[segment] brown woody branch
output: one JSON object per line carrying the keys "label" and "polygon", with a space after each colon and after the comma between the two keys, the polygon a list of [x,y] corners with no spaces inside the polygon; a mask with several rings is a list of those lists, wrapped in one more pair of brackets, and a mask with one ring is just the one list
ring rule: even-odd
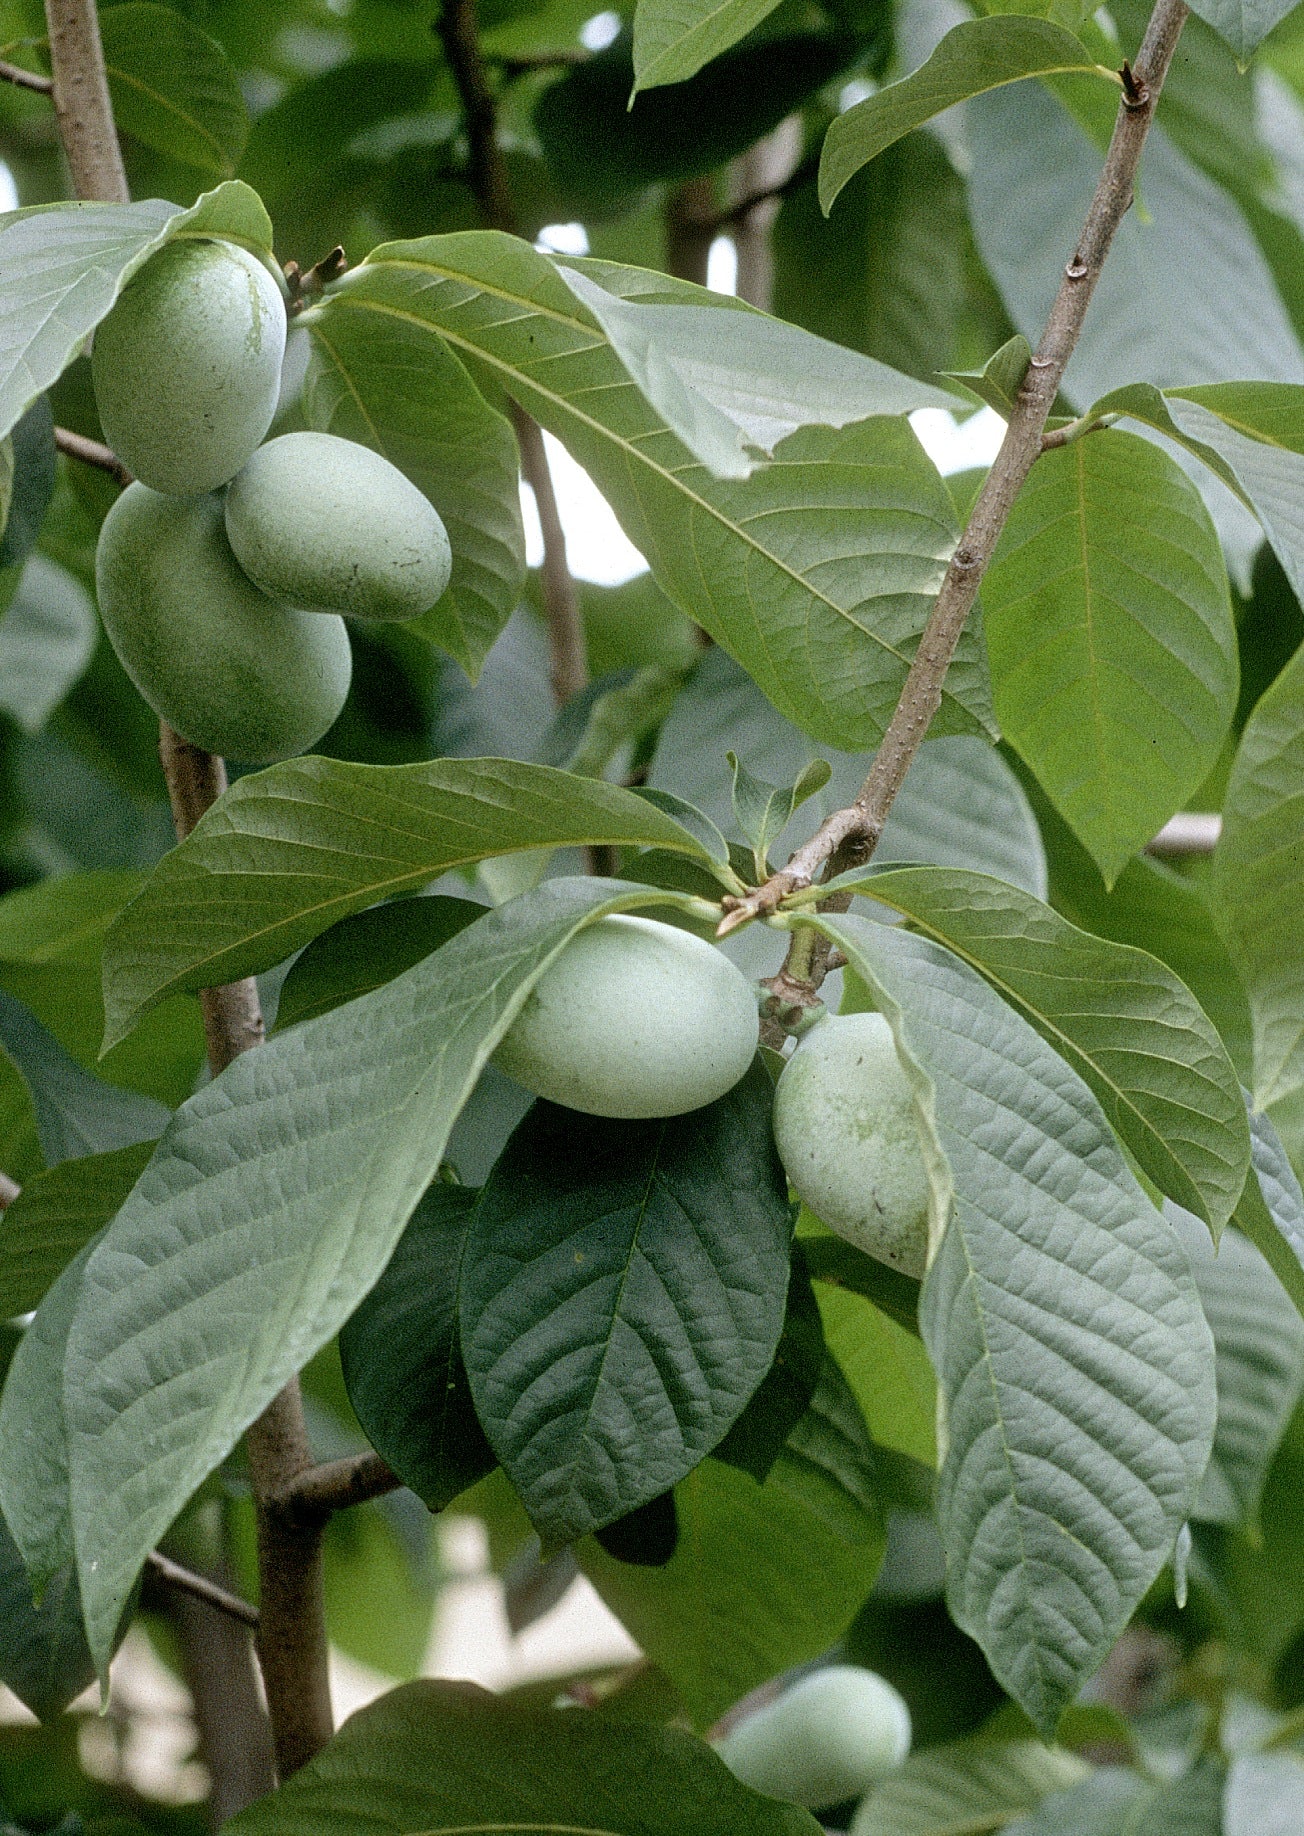
{"label": "brown woody branch", "polygon": [[179,1564],[156,1549],[147,1558],[147,1565],[158,1578],[170,1587],[183,1591],[250,1627],[257,1627],[259,1620],[258,1611],[254,1606],[207,1577]]}
{"label": "brown woody branch", "polygon": [[38,73],[29,71],[6,60],[0,60],[0,80],[42,95],[53,95],[53,80]]}
{"label": "brown woody branch", "polygon": [[1117,228],[1132,201],[1137,168],[1162,85],[1189,10],[1182,0],[1157,0],[1124,95],[1097,188],[1042,336],[1019,391],[999,453],[983,485],[923,633],[901,695],[867,777],[853,804],[832,814],[779,872],[743,898],[725,898],[726,914],[718,928],[723,936],[755,918],[775,911],[787,895],[809,887],[830,861],[839,869],[863,864],[872,856],[897,793],[940,704],[944,679],[979,587],[1016,498],[1040,452],[1045,425]]}
{"label": "brown woody branch", "polygon": [[56,448],[67,456],[109,473],[123,489],[133,481],[133,476],[119,458],[108,446],[66,428],[55,426],[54,434]]}
{"label": "brown woody branch", "polygon": [[377,1453],[366,1453],[311,1466],[269,1502],[295,1529],[321,1528],[335,1512],[373,1500],[399,1489],[402,1482]]}
{"label": "brown woody branch", "polygon": [[[497,136],[497,105],[480,44],[476,0],[446,0],[437,28],[464,110],[469,152],[467,177],[487,225],[517,236],[521,230]],[[561,705],[588,681],[586,649],[578,597],[567,559],[566,547],[541,430],[527,412],[514,404],[512,417],[520,448],[523,473],[535,496],[544,547],[542,591],[550,645],[550,678],[555,700]]]}

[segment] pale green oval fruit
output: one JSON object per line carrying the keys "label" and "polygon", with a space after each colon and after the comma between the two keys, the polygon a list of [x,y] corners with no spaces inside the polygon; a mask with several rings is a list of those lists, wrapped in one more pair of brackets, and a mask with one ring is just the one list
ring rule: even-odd
{"label": "pale green oval fruit", "polygon": [[758,1044],[758,1016],[754,993],[740,971],[710,943],[675,927],[634,915],[604,917],[578,934],[540,979],[494,1056],[498,1067],[538,1096],[589,1114],[626,1119],[660,1117],[691,1111],[723,1096],[748,1071]]}
{"label": "pale green oval fruit", "polygon": [[243,248],[219,241],[184,239],[166,245],[135,275],[95,334],[91,369],[104,437],[139,480],[158,491],[184,495],[208,491],[226,483],[243,466],[264,437],[276,409],[286,337],[286,312],[277,284],[265,266]]}
{"label": "pale green oval fruit", "polygon": [[909,1753],[912,1729],[908,1706],[894,1687],[876,1673],[854,1666],[834,1664],[800,1680],[773,1702],[738,1724],[719,1743],[716,1751],[739,1780],[757,1791],[816,1811],[863,1795],[872,1784],[897,1769]]}
{"label": "pale green oval fruit", "polygon": [[225,537],[220,496],[213,494],[181,498],[155,492],[137,482],[123,493],[104,520],[96,556],[96,587],[104,626],[128,675],[150,706],[188,741],[215,753],[261,764],[301,753],[321,737],[342,709],[351,676],[351,651],[343,620],[283,607],[260,592],[239,569]]}
{"label": "pale green oval fruit", "polygon": [[829,1228],[864,1251],[914,1277],[923,1277],[927,1255],[929,1187],[909,1085],[885,1018],[878,1013],[860,1013],[825,1018],[808,1033],[783,1070],[775,1094],[774,1137],[789,1180],[805,1204]]}
{"label": "pale green oval fruit", "polygon": [[226,501],[226,529],[237,560],[255,583],[274,597],[368,619],[408,619],[428,610],[444,594],[451,573],[451,553],[443,522],[430,502],[393,464],[367,447],[325,433],[299,432],[278,437],[261,447],[230,485]]}

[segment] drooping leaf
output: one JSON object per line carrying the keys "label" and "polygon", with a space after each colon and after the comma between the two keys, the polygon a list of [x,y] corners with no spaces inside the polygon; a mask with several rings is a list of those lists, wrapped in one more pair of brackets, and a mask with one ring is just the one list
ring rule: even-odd
{"label": "drooping leaf", "polygon": [[53,1719],[94,1680],[95,1670],[85,1641],[76,1576],[70,1566],[47,1582],[39,1606],[34,1603],[32,1581],[4,1522],[0,1517],[0,1678],[41,1721]]}
{"label": "drooping leaf", "polygon": [[56,462],[52,415],[48,399],[37,398],[0,445],[0,570],[25,562],[34,546],[55,488]]}
{"label": "drooping leaf", "polygon": [[685,80],[748,33],[773,11],[779,0],[642,0],[635,13],[633,37],[633,57],[636,91]]}
{"label": "drooping leaf", "polygon": [[475,1414],[460,1349],[457,1325],[458,1285],[475,1189],[435,1182],[418,1203],[380,1279],[340,1333],[340,1351],[349,1399],[369,1440],[393,1470],[433,1512],[439,1510],[493,1469],[496,1462]]}
{"label": "drooping leaf", "polygon": [[1112,884],[1123,865],[1197,789],[1212,767],[1235,708],[1239,669],[1222,549],[1197,490],[1173,460],[1137,436],[1109,432],[1087,437],[1043,455],[1015,504],[984,582],[985,625],[996,709],[1004,732]]}
{"label": "drooping leaf", "polygon": [[955,870],[920,868],[842,878],[903,915],[914,929],[938,942],[976,970],[1054,1047],[1089,1085],[1122,1139],[1160,1188],[1220,1232],[1240,1197],[1249,1163],[1250,1144],[1238,1079],[1216,1031],[1190,992],[1170,969],[1143,951],[1091,936],[1016,889]]}
{"label": "drooping leaf", "polygon": [[713,1457],[703,1461],[674,1490],[680,1537],[669,1563],[654,1569],[622,1565],[588,1542],[578,1551],[584,1571],[649,1657],[672,1680],[696,1726],[705,1728],[745,1692],[791,1665],[815,1658],[843,1633],[872,1586],[886,1543],[872,1476],[872,1449],[851,1393],[830,1360],[808,1410],[763,1483]]}
{"label": "drooping leaf", "polygon": [[277,1026],[284,1027],[311,1019],[376,988],[413,966],[484,914],[485,907],[471,901],[443,895],[398,900],[352,914],[314,939],[295,961],[280,990],[277,1008]]}
{"label": "drooping leaf", "polygon": [[859,169],[907,133],[960,101],[1030,76],[1069,71],[1095,73],[1115,83],[1115,74],[1100,67],[1078,37],[1049,21],[1020,14],[1000,14],[955,25],[920,68],[838,116],[827,133],[821,158],[820,200],[827,213],[844,185]]}
{"label": "drooping leaf", "polygon": [[[1159,124],[1148,135],[1141,178],[1144,209],[1128,211],[1115,236],[1064,380],[1065,397],[1082,410],[1107,392],[1140,379],[1162,388],[1218,381],[1230,375],[1297,383],[1304,375],[1304,353],[1249,223],[1231,196],[1177,149]],[[1082,223],[1099,176],[1102,155],[1041,84],[980,97],[966,108],[966,134],[973,158],[969,181],[972,222],[977,246],[1017,330],[1036,342],[1063,272],[1065,225]]]}
{"label": "drooping leaf", "polygon": [[63,1162],[28,1178],[19,1197],[0,1216],[0,1318],[14,1317],[34,1310],[67,1264],[112,1217],[121,1206],[153,1152],[153,1140]]}
{"label": "drooping leaf", "polygon": [[271,967],[337,920],[396,894],[419,890],[447,870],[492,856],[589,842],[664,848],[705,859],[701,845],[677,823],[624,788],[536,766],[499,760],[437,760],[409,766],[380,767],[301,757],[240,779],[202,819],[186,842],[170,853],[110,930],[105,949],[106,1044],[122,1037],[139,1016],[174,990],[219,984]]}
{"label": "drooping leaf", "polygon": [[0,618],[0,710],[11,716],[26,733],[37,733],[87,668],[98,640],[98,623],[90,596],[70,572],[41,554],[30,555],[9,605]]}
{"label": "drooping leaf", "polygon": [[981,1741],[941,1745],[911,1755],[897,1773],[874,1786],[860,1806],[853,1823],[854,1836],[957,1836],[1003,1829],[1007,1823],[1086,1776],[1087,1768],[1076,1756],[1029,1741]]}
{"label": "drooping leaf", "polygon": [[21,1003],[0,989],[0,1048],[18,1068],[31,1092],[44,1159],[51,1168],[62,1161],[100,1153],[158,1138],[169,1118],[169,1110],[152,1099],[107,1083],[83,1070]]}
{"label": "drooping leaf", "polygon": [[73,1513],[88,1632],[97,1660],[104,1660],[119,1613],[146,1554],[199,1484],[288,1378],[341,1326],[379,1277],[411,1212],[437,1170],[453,1122],[483,1066],[535,982],[578,929],[602,915],[673,896],[594,878],[552,881],[487,916],[385,987],[281,1035],[239,1059],[178,1110],[142,1178],[92,1254],[68,1347],[65,1396],[69,1419]]}
{"label": "drooping leaf", "polygon": [[[780,442],[774,463],[748,480],[715,480],[690,455],[639,393],[611,344],[548,259],[513,237],[477,232],[385,245],[343,277],[304,319],[326,328],[342,313],[386,317],[399,313],[429,328],[497,381],[567,446],[598,484],[670,599],[734,654],[778,708],[806,730],[831,744],[852,747],[872,742],[884,729],[958,533],[949,495],[907,424],[883,416],[840,431],[809,427]],[[976,637],[969,633],[949,674],[936,731],[981,731],[987,719],[985,676]],[[584,270],[621,299],[709,306],[711,294],[643,270],[593,262]],[[712,311],[742,318],[751,316],[718,297]],[[830,531],[840,532],[830,561]]]}
{"label": "drooping leaf", "polygon": [[608,292],[599,279],[603,266],[562,261],[557,272],[596,321],[646,402],[716,479],[746,479],[789,436],[807,425],[840,428],[875,415],[901,414],[929,406],[947,409],[957,405],[953,395],[769,316],[707,304],[643,302]]}
{"label": "drooping leaf", "polygon": [[380,1817],[395,1836],[452,1836],[456,1830],[587,1831],[612,1836],[659,1836],[672,1827],[683,1836],[817,1836],[818,1826],[808,1812],[753,1793],[738,1783],[705,1744],[675,1730],[581,1713],[524,1707],[468,1684],[422,1681],[393,1690],[351,1718],[324,1750],[278,1790],[231,1820],[229,1836],[365,1836]]}
{"label": "drooping leaf", "polygon": [[1255,1037],[1254,1095],[1260,1109],[1288,1097],[1304,1084],[1304,929],[1298,920],[1304,895],[1304,648],[1257,703],[1243,734],[1226,791],[1222,831],[1213,859],[1213,882],[1219,920],[1251,1005]]}
{"label": "drooping leaf", "polygon": [[107,75],[117,125],[146,146],[221,178],[230,178],[245,146],[249,124],[237,77],[221,46],[191,20],[170,7],[131,0],[105,10],[101,26]]}
{"label": "drooping leaf", "polygon": [[939,1230],[949,1186],[953,1206],[925,1282],[920,1317],[947,1410],[938,1510],[948,1556],[948,1601],[953,1619],[980,1642],[995,1673],[1036,1724],[1047,1730],[1099,1664],[1174,1547],[1209,1456],[1216,1412],[1213,1347],[1184,1250],[1131,1175],[1087,1086],[975,972],[930,941],[851,916],[818,919],[878,998],[892,1025],[920,1108]]}
{"label": "drooping leaf", "polygon": [[723,1438],[769,1370],[782,1332],[788,1275],[790,1223],[786,1183],[770,1132],[773,1082],[759,1061],[735,1089],[707,1107],[649,1123],[610,1121],[539,1102],[517,1128],[481,1192],[470,1222],[460,1284],[461,1341],[476,1411],[492,1446],[547,1548],[571,1542],[628,1514],[674,1486]]}
{"label": "drooping leaf", "polygon": [[[795,781],[814,757],[826,757],[834,768],[828,784],[807,806],[807,828],[852,800],[870,767],[870,757],[818,747],[781,715],[727,653],[713,647],[702,659],[662,727],[649,778],[652,785],[692,800],[719,825],[731,828],[731,777],[726,754],[733,748],[751,774],[774,782]],[[891,811],[877,857],[884,862],[918,860],[982,871],[1043,897],[1046,887],[1046,864],[1037,823],[1017,778],[996,749],[975,738],[930,739],[919,751]],[[792,823],[772,841],[771,852],[779,862],[805,837],[800,823]]]}
{"label": "drooping leaf", "polygon": [[525,540],[521,522],[518,450],[510,424],[481,395],[459,358],[442,342],[400,317],[362,321],[340,314],[312,329],[312,356],[302,398],[308,426],[368,445],[395,464],[431,500],[448,529],[454,569],[448,591],[413,627],[454,658],[474,680],[487,652],[518,602],[525,579]]}
{"label": "drooping leaf", "polygon": [[1191,9],[1208,23],[1227,43],[1243,67],[1257,47],[1279,22],[1292,10],[1296,0],[1199,0]]}
{"label": "drooping leaf", "polygon": [[1206,1236],[1188,1216],[1183,1233],[1205,1316],[1215,1339],[1218,1417],[1213,1449],[1193,1514],[1202,1521],[1256,1528],[1261,1495],[1269,1467],[1304,1388],[1304,1320],[1259,1251],[1237,1231],[1226,1233],[1215,1256]]}
{"label": "drooping leaf", "polygon": [[266,212],[250,187],[233,180],[204,195],[188,211],[158,199],[130,205],[90,204],[58,205],[17,213],[0,224],[0,267],[8,277],[0,320],[0,437],[9,432],[32,402],[62,373],[137,269],[159,248],[177,235],[207,235],[239,242],[270,259],[272,231]]}

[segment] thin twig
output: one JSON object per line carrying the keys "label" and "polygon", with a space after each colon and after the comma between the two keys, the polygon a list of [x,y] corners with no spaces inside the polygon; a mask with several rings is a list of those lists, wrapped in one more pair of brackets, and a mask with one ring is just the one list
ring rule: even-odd
{"label": "thin twig", "polygon": [[275,1509],[297,1528],[321,1527],[336,1512],[383,1496],[399,1488],[403,1484],[377,1453],[367,1453],[311,1466],[271,1501]]}
{"label": "thin twig", "polygon": [[[479,38],[476,0],[446,0],[437,28],[464,109],[469,152],[467,177],[487,225],[517,236],[521,230],[497,136],[497,108]],[[522,471],[534,494],[543,541],[542,595],[549,636],[551,686],[560,706],[588,680],[585,638],[579,601],[566,553],[566,547],[542,435],[536,421],[517,405],[512,416],[521,452]]]}
{"label": "thin twig", "polygon": [[52,79],[28,70],[4,60],[0,60],[0,79],[20,88],[46,95],[52,95],[54,86]]}
{"label": "thin twig", "polygon": [[589,62],[594,54],[580,45],[530,53],[523,52],[511,54],[486,54],[486,63],[501,71],[505,79],[510,80],[523,75],[558,68],[573,68]]}
{"label": "thin twig", "polygon": [[814,179],[818,173],[819,161],[818,154],[802,161],[788,176],[778,182],[768,183],[745,194],[709,220],[705,227],[714,235],[744,222],[762,206],[771,203],[780,203],[803,185]]}
{"label": "thin twig", "polygon": [[832,814],[779,872],[742,899],[727,898],[718,934],[725,935],[752,919],[774,911],[789,893],[808,887],[831,859],[840,867],[864,864],[874,852],[896,795],[940,704],[944,678],[987,567],[1016,498],[1041,449],[1042,434],[1093,291],[1117,228],[1131,203],[1138,164],[1165,75],[1189,10],[1182,0],[1157,0],[1133,69],[1133,88],[1121,105],[1106,160],[1076,248],[1066,267],[1046,327],[1019,391],[999,453],[982,488],[925,627],[901,695],[867,777],[853,804]]}
{"label": "thin twig", "polygon": [[252,1604],[233,1594],[216,1582],[174,1561],[156,1549],[147,1556],[147,1566],[164,1582],[172,1587],[186,1592],[250,1627],[258,1627],[259,1612]]}
{"label": "thin twig", "polygon": [[109,473],[123,489],[133,481],[133,475],[108,446],[66,428],[55,426],[54,436],[57,449],[73,459]]}

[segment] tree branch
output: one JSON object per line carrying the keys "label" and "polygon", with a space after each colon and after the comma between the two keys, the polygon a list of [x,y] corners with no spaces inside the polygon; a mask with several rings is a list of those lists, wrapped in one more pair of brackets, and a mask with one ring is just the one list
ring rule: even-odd
{"label": "tree branch", "polygon": [[55,426],[54,435],[56,448],[69,457],[107,472],[124,488],[133,481],[133,475],[108,446],[65,428]]}
{"label": "tree branch", "polygon": [[[490,227],[520,236],[521,230],[496,132],[497,107],[480,44],[476,0],[446,0],[436,27],[464,109],[469,147],[468,179],[484,219]],[[531,416],[514,403],[512,417],[521,452],[522,470],[536,500],[544,548],[542,592],[550,646],[550,679],[555,701],[562,704],[588,681],[586,647],[578,596],[568,562],[565,542],[541,431]]]}
{"label": "tree branch", "polygon": [[46,95],[52,95],[54,86],[52,79],[28,70],[4,60],[0,60],[0,79],[15,86]]}
{"label": "tree branch", "polygon": [[189,1594],[250,1627],[257,1627],[260,1615],[254,1606],[207,1577],[176,1562],[156,1549],[147,1558],[147,1566],[166,1584]]}
{"label": "tree branch", "polygon": [[[265,1504],[311,1463],[298,1382],[293,1379],[246,1434],[257,1516],[261,1602],[257,1646],[264,1679],[280,1776],[284,1778],[317,1752],[332,1734],[319,1533],[292,1533]],[[46,0],[57,122],[79,198],[123,203],[130,199],[108,91],[95,0]],[[165,723],[160,724],[160,754],[178,837],[182,841],[227,784],[222,760],[185,741]],[[250,979],[200,993],[210,1066],[215,1076],[264,1036],[256,984]]]}
{"label": "tree branch", "polygon": [[275,1509],[297,1528],[321,1527],[335,1512],[376,1499],[400,1488],[402,1482],[377,1453],[367,1453],[314,1465],[303,1472],[271,1501]]}
{"label": "tree branch", "polygon": [[1042,336],[1019,391],[999,453],[980,492],[924,630],[901,695],[864,784],[852,805],[833,813],[778,873],[742,899],[727,898],[719,935],[726,935],[751,919],[774,911],[788,894],[808,887],[830,860],[840,867],[864,864],[874,852],[896,794],[940,704],[944,678],[980,584],[1019,491],[1040,452],[1045,425],[1113,237],[1132,200],[1138,164],[1166,73],[1189,9],[1182,0],[1157,0],[1120,109],[1098,186]]}

